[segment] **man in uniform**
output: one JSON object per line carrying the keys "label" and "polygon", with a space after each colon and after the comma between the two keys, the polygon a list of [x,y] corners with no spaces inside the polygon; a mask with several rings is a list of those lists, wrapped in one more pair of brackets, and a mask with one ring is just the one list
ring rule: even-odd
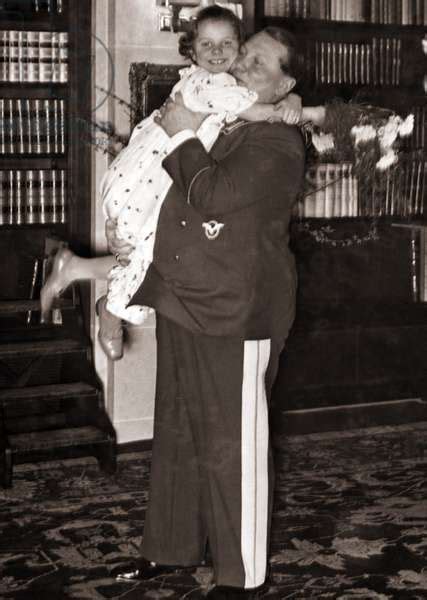
{"label": "man in uniform", "polygon": [[[291,209],[301,185],[304,167],[304,145],[298,129],[281,123],[238,121],[225,127],[209,154],[195,135],[203,116],[190,112],[179,102],[167,102],[159,122],[170,137],[171,151],[162,164],[174,182],[160,212],[153,259],[145,280],[131,302],[155,307],[157,319],[158,362],[150,493],[141,551],[142,559],[135,572],[122,574],[122,579],[149,578],[174,568],[203,564],[208,544],[217,585],[207,594],[210,599],[250,597],[265,582],[272,500],[273,475],[268,427],[268,400],[278,365],[278,359],[294,317],[296,284],[295,261],[288,247],[288,228]],[[294,50],[292,37],[282,29],[268,28],[248,39],[232,72],[239,83],[258,93],[259,102],[275,103],[286,96],[295,84],[292,69]],[[130,249],[115,237],[110,223],[106,225],[110,250],[124,260]]]}

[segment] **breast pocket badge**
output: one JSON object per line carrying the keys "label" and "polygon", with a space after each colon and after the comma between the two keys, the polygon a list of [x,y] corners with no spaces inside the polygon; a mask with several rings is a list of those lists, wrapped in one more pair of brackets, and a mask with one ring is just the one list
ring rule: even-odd
{"label": "breast pocket badge", "polygon": [[220,223],[214,220],[212,220],[208,222],[204,222],[202,225],[205,234],[208,240],[214,240],[218,237],[220,233],[222,228],[224,227],[224,223]]}

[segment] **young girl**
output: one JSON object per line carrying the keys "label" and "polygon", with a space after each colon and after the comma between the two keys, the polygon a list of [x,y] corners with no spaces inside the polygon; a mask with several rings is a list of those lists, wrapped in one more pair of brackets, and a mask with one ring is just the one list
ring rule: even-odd
{"label": "young girl", "polygon": [[[168,152],[169,135],[154,121],[160,111],[155,111],[135,127],[128,145],[111,164],[101,183],[101,191],[104,211],[108,219],[116,219],[118,236],[134,247],[127,265],[118,264],[113,256],[86,259],[79,257],[66,248],[61,248],[55,256],[51,273],[41,291],[41,305],[42,321],[47,320],[54,300],[72,282],[80,279],[108,279],[108,294],[97,302],[97,308],[100,318],[99,341],[104,351],[113,361],[121,358],[123,351],[123,337],[121,318],[136,325],[142,323],[152,309],[134,305],[126,306],[141,284],[152,260],[154,241],[158,217],[164,199],[172,182],[161,164]],[[209,114],[196,133],[208,152],[217,138],[223,124],[236,119],[237,115],[247,120],[282,119],[277,106],[257,103],[257,95],[236,83],[228,71],[238,54],[243,38],[242,22],[230,11],[215,5],[199,11],[191,32],[181,37],[179,52],[192,60],[193,65],[180,71],[180,79],[171,93],[172,98],[180,91],[187,109]]]}

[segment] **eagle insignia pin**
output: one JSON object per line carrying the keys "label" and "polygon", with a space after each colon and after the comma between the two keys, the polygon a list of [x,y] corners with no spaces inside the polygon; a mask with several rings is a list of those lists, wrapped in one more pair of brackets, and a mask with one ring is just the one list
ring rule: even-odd
{"label": "eagle insignia pin", "polygon": [[204,230],[206,236],[208,240],[215,240],[219,235],[221,230],[224,226],[224,223],[220,223],[214,220],[210,220],[212,221],[202,223],[202,226]]}

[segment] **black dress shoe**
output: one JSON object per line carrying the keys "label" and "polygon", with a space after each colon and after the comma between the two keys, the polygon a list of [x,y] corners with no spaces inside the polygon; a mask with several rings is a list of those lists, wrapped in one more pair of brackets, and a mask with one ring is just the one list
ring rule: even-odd
{"label": "black dress shoe", "polygon": [[216,586],[207,593],[206,600],[255,600],[259,597],[259,593],[264,586],[258,588],[252,589],[248,589],[229,586]]}
{"label": "black dress shoe", "polygon": [[127,565],[122,565],[112,569],[110,575],[116,579],[116,581],[128,582],[132,582],[140,580],[148,580],[158,576],[174,573],[180,569],[178,566],[154,564],[145,559],[142,558]]}

